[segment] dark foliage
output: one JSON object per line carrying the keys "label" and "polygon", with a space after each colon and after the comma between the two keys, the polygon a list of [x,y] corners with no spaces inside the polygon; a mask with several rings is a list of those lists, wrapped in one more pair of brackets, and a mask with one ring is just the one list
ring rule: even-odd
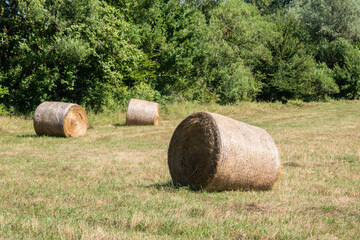
{"label": "dark foliage", "polygon": [[[217,0],[141,0],[137,1],[89,0],[61,0],[43,1],[21,0],[0,0],[0,114],[11,111],[24,113],[33,111],[41,101],[61,101],[74,102],[95,110],[124,107],[130,98],[134,97],[163,102],[177,100],[186,100],[204,102],[215,101],[226,104],[244,100],[286,101],[290,99],[321,100],[329,97],[355,99],[360,96],[360,55],[357,43],[359,37],[358,28],[360,3],[353,0],[341,2],[347,12],[338,13],[336,19],[326,19],[331,11],[340,6],[337,0],[330,1],[328,7],[320,0],[293,1],[277,0],[244,1],[230,0],[225,1]],[[319,15],[323,21],[314,21]],[[311,11],[305,12],[312,5]]]}

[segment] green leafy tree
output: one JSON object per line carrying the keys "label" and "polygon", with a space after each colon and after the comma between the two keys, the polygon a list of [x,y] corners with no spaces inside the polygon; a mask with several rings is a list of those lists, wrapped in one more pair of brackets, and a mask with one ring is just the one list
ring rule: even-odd
{"label": "green leafy tree", "polygon": [[286,9],[289,4],[293,2],[293,0],[244,0],[245,2],[250,3],[256,6],[260,11],[263,15],[270,15],[274,13],[281,12],[282,12]]}
{"label": "green leafy tree", "polygon": [[179,96],[189,100],[208,101],[212,98],[213,89],[204,78],[206,71],[206,62],[207,54],[202,45],[202,41],[204,37],[208,36],[208,29],[205,17],[203,13],[192,5],[188,3],[183,3],[175,0],[167,2],[163,9],[164,21],[162,24],[165,35],[165,42],[159,50],[159,55],[157,59],[158,63],[158,80],[157,87],[163,94]]}
{"label": "green leafy tree", "polygon": [[333,77],[339,87],[339,92],[333,96],[340,98],[354,99],[359,97],[359,85],[358,78],[359,50],[353,45],[360,40],[360,2],[356,0],[347,0],[343,1],[337,0],[324,1],[318,0],[303,0],[301,1],[295,1],[289,11],[295,14],[296,18],[300,20],[305,25],[315,42],[312,48],[313,53],[317,61],[324,63],[330,68]]}
{"label": "green leafy tree", "polygon": [[360,51],[353,51],[349,56],[346,56],[345,61],[343,68],[336,66],[334,70],[334,77],[336,81],[340,88],[340,97],[348,99],[360,99]]}
{"label": "green leafy tree", "polygon": [[106,106],[123,103],[129,97],[128,92],[131,87],[142,81],[149,82],[151,63],[143,52],[133,42],[133,33],[131,25],[125,21],[121,12],[117,9],[97,0],[34,1],[26,0],[3,1],[1,11],[1,62],[2,84],[9,90],[9,94],[5,96],[4,103],[8,106],[12,106],[18,111],[24,112],[33,110],[40,102],[47,100],[69,101],[83,104],[96,109]]}
{"label": "green leafy tree", "polygon": [[262,80],[263,85],[262,92],[258,95],[259,99],[268,100],[272,101],[277,100],[286,101],[290,99],[301,99],[305,100],[316,99],[330,95],[338,91],[337,86],[329,74],[327,67],[322,65],[318,68],[314,58],[308,51],[305,45],[307,37],[307,33],[290,14],[284,19],[281,17],[277,17],[276,24],[278,28],[272,37],[267,40],[267,47],[270,51],[270,55],[264,54],[259,63],[255,68],[258,78]]}
{"label": "green leafy tree", "polygon": [[0,73],[0,115],[6,113],[6,108],[3,102],[4,96],[8,94],[8,89],[3,87],[2,88],[1,82],[2,84],[2,80],[3,78],[1,72]]}
{"label": "green leafy tree", "polygon": [[335,80],[338,86],[340,91],[334,95],[337,98],[356,99],[359,95],[359,84],[358,79],[360,79],[359,70],[359,62],[360,52],[358,47],[356,47],[347,40],[343,38],[339,38],[333,41],[329,41],[323,38],[314,48],[314,53],[318,61],[323,63],[327,65],[331,70],[331,74]]}
{"label": "green leafy tree", "polygon": [[339,94],[335,95],[339,98],[352,99],[360,99],[360,50],[352,45],[347,40],[340,38],[326,45],[322,52],[326,53],[324,57],[327,62],[332,64],[333,72],[334,78],[339,86],[340,90]]}
{"label": "green leafy tree", "polygon": [[253,33],[248,25],[247,18],[254,20],[253,27],[257,26],[260,15],[255,7],[240,1],[225,1],[209,12],[209,19],[197,8],[190,4],[181,4],[177,1],[169,1],[164,11],[164,15],[166,19],[164,26],[167,38],[166,43],[163,47],[159,60],[159,66],[160,76],[158,80],[158,87],[163,90],[165,95],[176,93],[187,99],[205,102],[215,100],[221,103],[230,103],[243,100],[250,100],[254,99],[259,88],[250,70],[246,65],[241,55],[251,55],[261,32],[257,31]]}
{"label": "green leafy tree", "polygon": [[230,0],[220,4],[217,8],[212,11],[209,26],[211,34],[206,42],[211,44],[206,44],[209,50],[209,66],[211,66],[211,72],[212,85],[217,87],[217,94],[221,97],[219,102],[228,103],[244,100],[254,100],[260,89],[260,82],[256,81],[251,71],[251,65],[264,50],[264,46],[262,41],[263,37],[270,33],[273,26],[269,23],[261,19],[260,13],[255,6],[239,1]]}
{"label": "green leafy tree", "polygon": [[360,1],[356,0],[330,0],[326,1],[322,0],[300,0],[293,2],[292,7],[290,11],[307,27],[313,39],[317,40],[322,38],[326,38],[329,40],[334,40],[341,37],[351,41],[356,41],[360,40]]}
{"label": "green leafy tree", "polygon": [[264,10],[270,6],[272,4],[273,0],[245,0],[245,2],[250,3],[256,5],[259,10]]}
{"label": "green leafy tree", "polygon": [[202,12],[205,16],[207,20],[208,21],[210,17],[210,11],[214,9],[219,6],[220,3],[225,1],[227,0],[186,0],[183,2],[185,2],[198,9],[202,11]]}

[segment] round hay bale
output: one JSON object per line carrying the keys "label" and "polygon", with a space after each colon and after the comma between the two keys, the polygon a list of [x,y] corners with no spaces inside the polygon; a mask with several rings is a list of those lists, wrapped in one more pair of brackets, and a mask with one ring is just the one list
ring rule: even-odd
{"label": "round hay bale", "polygon": [[204,189],[212,191],[233,190],[248,190],[252,189],[257,190],[270,190],[278,178],[280,173],[280,162],[277,149],[270,135],[263,129],[217,114],[206,112],[199,112],[191,115],[184,119],[177,127],[173,134],[168,151],[168,163],[171,176],[175,185],[190,186],[195,189]]}
{"label": "round hay bale", "polygon": [[71,103],[55,102],[44,102],[38,106],[35,112],[33,122],[35,131],[38,136],[46,135],[49,136],[76,137],[82,136],[86,133],[87,129],[87,117],[86,113],[82,107],[76,104]]}
{"label": "round hay bale", "polygon": [[131,99],[129,103],[127,112],[126,117],[126,125],[157,125],[159,120],[159,105],[158,103],[141,100],[135,99]]}

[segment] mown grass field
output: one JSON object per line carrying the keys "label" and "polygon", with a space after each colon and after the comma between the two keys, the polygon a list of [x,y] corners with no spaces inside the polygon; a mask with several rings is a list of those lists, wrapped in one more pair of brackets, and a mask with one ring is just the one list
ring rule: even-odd
{"label": "mown grass field", "polygon": [[[37,137],[34,132],[31,119],[0,116],[0,239],[360,239],[360,101],[349,102],[310,103],[298,106],[277,104],[243,103],[236,106],[200,105],[186,103],[162,107],[160,126],[152,127],[147,126],[133,127],[125,126],[125,112],[107,112],[96,115],[89,113],[90,128],[85,136],[77,139],[70,139],[51,137]],[[181,120],[189,114],[201,110],[215,112],[264,128],[271,134],[277,145],[282,161],[282,175],[271,191],[194,192],[186,188],[177,189],[172,186],[167,164],[167,150],[172,133]]]}

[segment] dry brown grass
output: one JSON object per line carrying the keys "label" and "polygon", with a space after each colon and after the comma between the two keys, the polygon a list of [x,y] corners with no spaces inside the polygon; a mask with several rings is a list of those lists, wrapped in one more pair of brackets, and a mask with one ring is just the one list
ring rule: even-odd
{"label": "dry brown grass", "polygon": [[[32,126],[32,121],[21,118],[0,117],[0,239],[207,239],[360,239],[360,102],[310,103],[301,107],[276,104],[265,104],[243,103],[237,106],[228,106],[184,104],[162,108],[160,114],[162,118],[158,126],[124,126],[126,113],[105,113],[101,115],[89,114],[89,123],[93,126],[84,137],[73,139],[35,136]],[[216,112],[265,129],[271,134],[277,145],[283,163],[282,174],[272,191],[230,191],[217,193],[195,192],[185,188],[174,188],[170,183],[170,175],[167,166],[167,149],[172,133],[181,120],[190,113],[202,110]]]}

